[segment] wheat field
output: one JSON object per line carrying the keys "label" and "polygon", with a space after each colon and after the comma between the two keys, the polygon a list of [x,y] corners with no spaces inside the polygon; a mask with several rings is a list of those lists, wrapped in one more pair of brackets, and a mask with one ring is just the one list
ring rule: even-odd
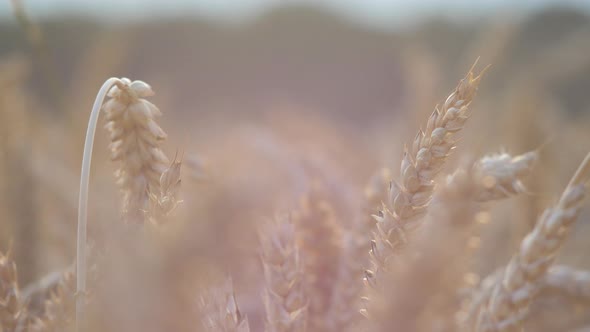
{"label": "wheat field", "polygon": [[0,24],[0,108],[0,332],[136,331],[306,332],[427,332],[590,331],[590,208],[586,196],[590,171],[590,17],[569,9],[553,8],[524,17],[492,17],[462,25],[435,19],[399,32],[375,31],[302,7],[279,10],[239,27],[187,20],[110,25],[71,18],[60,21],[35,20],[15,1],[14,21]]}

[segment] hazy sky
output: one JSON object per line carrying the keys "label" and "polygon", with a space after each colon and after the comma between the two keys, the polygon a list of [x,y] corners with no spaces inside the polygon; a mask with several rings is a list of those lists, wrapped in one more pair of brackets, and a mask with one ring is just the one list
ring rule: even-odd
{"label": "hazy sky", "polygon": [[[129,19],[141,19],[155,16],[192,15],[204,16],[222,20],[237,21],[250,18],[280,5],[303,3],[324,8],[361,22],[383,27],[406,23],[434,14],[441,14],[458,17],[479,16],[491,11],[510,12],[517,15],[530,10],[537,10],[547,5],[568,4],[590,13],[590,0],[18,0],[23,3],[30,15],[36,17],[59,14],[65,12],[79,13],[89,16],[114,20]],[[8,20],[11,13],[10,0],[0,0],[0,20]]]}

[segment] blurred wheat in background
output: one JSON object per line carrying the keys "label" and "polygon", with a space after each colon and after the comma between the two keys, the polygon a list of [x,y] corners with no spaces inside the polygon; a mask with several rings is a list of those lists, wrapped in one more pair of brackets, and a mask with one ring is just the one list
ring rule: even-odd
{"label": "blurred wheat in background", "polygon": [[[227,8],[203,0],[197,7],[183,7],[183,2],[121,2],[115,13],[112,1],[86,3],[99,11],[91,15],[67,0],[45,8],[38,0],[12,1],[0,8],[0,332],[124,331],[411,332],[590,331],[589,211],[586,197],[590,166],[590,6],[573,1],[513,9],[502,1],[470,4],[462,16],[458,1],[445,3],[448,11],[389,24],[385,15],[364,16],[379,1],[291,2],[233,19],[191,13],[190,8]],[[107,77],[131,77],[107,80],[97,102],[98,127],[93,150],[83,141],[93,100]],[[79,192],[80,172],[89,183],[87,214],[76,243]],[[90,173],[81,170],[83,152],[92,156]],[[231,12],[247,9],[246,2],[236,2]],[[392,1],[387,8],[414,8]],[[485,5],[499,9],[482,15]]]}

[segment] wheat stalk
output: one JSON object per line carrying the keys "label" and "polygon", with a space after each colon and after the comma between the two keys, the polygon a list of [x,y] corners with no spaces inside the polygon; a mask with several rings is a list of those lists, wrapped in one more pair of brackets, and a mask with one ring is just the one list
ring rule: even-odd
{"label": "wheat stalk", "polygon": [[131,81],[127,79],[110,78],[103,83],[96,97],[89,119],[84,148],[81,172],[78,213],[77,250],[76,272],[77,278],[76,305],[76,317],[77,331],[81,331],[83,327],[86,284],[86,258],[88,193],[90,170],[95,133],[102,104],[107,94],[111,98],[104,106],[108,121],[107,126],[111,134],[111,157],[116,160],[121,160],[123,165],[118,174],[119,182],[126,194],[126,209],[133,212],[134,216],[142,220],[141,208],[146,206],[148,199],[147,189],[150,184],[158,184],[161,174],[166,168],[167,158],[159,148],[157,143],[166,136],[153,119],[160,112],[155,106],[141,98],[154,95],[149,85],[141,81]]}
{"label": "wheat stalk", "polygon": [[266,287],[264,296],[266,312],[266,332],[301,332],[306,330],[307,322],[307,307],[308,303],[303,286],[304,271],[299,249],[296,242],[295,226],[289,216],[283,215],[268,223],[260,233],[261,251],[261,257],[263,265]]}
{"label": "wheat stalk", "polygon": [[549,267],[553,263],[556,253],[567,236],[569,228],[577,218],[586,192],[585,183],[590,175],[590,153],[582,163],[568,185],[555,206],[546,210],[540,218],[532,231],[524,238],[518,251],[512,258],[499,278],[485,297],[475,325],[477,331],[518,331],[522,322],[527,316],[529,304],[536,296]]}
{"label": "wheat stalk", "polygon": [[87,129],[85,141],[81,171],[78,210],[77,245],[76,272],[77,277],[76,300],[76,331],[81,332],[83,328],[84,312],[86,285],[86,257],[87,235],[87,227],[88,193],[92,154],[96,129],[102,103],[108,91],[115,83],[121,81],[117,78],[109,78],[103,84],[99,90],[92,108]]}

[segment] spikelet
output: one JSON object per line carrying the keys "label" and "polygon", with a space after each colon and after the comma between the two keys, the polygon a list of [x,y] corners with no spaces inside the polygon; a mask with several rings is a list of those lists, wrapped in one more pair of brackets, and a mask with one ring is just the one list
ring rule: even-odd
{"label": "spikelet", "polygon": [[112,87],[108,94],[111,99],[104,104],[103,108],[106,113],[107,123],[106,127],[110,133],[111,160],[120,162],[120,166],[115,175],[124,196],[123,209],[126,221],[142,223],[144,220],[143,212],[148,210],[149,192],[157,192],[161,176],[169,164],[167,157],[160,148],[160,142],[166,138],[166,134],[155,121],[156,117],[162,115],[157,107],[143,98],[154,95],[149,85],[141,81],[133,81],[123,78]]}
{"label": "spikelet", "polygon": [[267,224],[260,234],[261,248],[261,257],[263,265],[266,287],[264,296],[266,313],[266,332],[297,332],[306,331],[307,323],[307,302],[303,285],[304,271],[299,249],[296,242],[295,226],[289,216],[282,215]]}
{"label": "spikelet", "polygon": [[475,77],[471,69],[465,78],[461,80],[455,90],[447,99],[440,109],[436,109],[429,118],[425,130],[418,133],[410,147],[405,149],[401,166],[401,182],[391,182],[389,203],[383,205],[382,209],[375,218],[377,222],[371,247],[372,270],[366,271],[366,282],[370,285],[376,285],[376,280],[371,280],[385,268],[397,249],[406,242],[406,233],[416,228],[420,219],[426,211],[434,189],[434,179],[441,169],[445,161],[455,146],[454,135],[462,129],[468,117],[468,108],[473,99],[484,71]]}
{"label": "spikelet", "polygon": [[249,332],[250,330],[247,316],[245,316],[240,310],[235,295],[231,279],[227,278],[224,284],[217,288],[211,290],[204,296],[200,298],[199,305],[204,331],[217,332]]}
{"label": "spikelet", "polygon": [[75,276],[72,268],[63,273],[61,279],[49,293],[48,297],[45,301],[44,306],[44,311],[40,316],[32,318],[29,324],[28,332],[61,332],[71,330],[74,320],[76,283]]}
{"label": "spikelet", "polygon": [[319,332],[326,329],[327,318],[326,313],[329,308],[333,291],[334,279],[336,279],[341,258],[341,244],[342,232],[336,218],[336,213],[328,199],[327,194],[323,191],[319,182],[312,182],[310,192],[302,198],[300,206],[292,215],[293,222],[297,228],[296,239],[304,259],[303,263],[305,272],[304,276],[305,288],[309,300],[308,315],[308,329]]}
{"label": "spikelet", "polygon": [[21,302],[17,278],[17,268],[15,262],[13,261],[9,251],[9,253],[5,255],[0,253],[0,330],[6,332],[15,332],[19,324],[20,319],[25,315],[25,311]]}
{"label": "spikelet", "polygon": [[522,323],[527,316],[529,304],[536,296],[549,268],[555,259],[555,255],[567,236],[569,229],[578,216],[586,190],[585,185],[590,175],[590,153],[582,163],[555,206],[546,210],[540,218],[534,228],[523,240],[519,249],[502,272],[500,276],[485,295],[475,325],[476,331],[519,331]]}
{"label": "spikelet", "polygon": [[161,175],[158,188],[158,192],[149,192],[150,202],[150,220],[154,223],[163,223],[170,214],[181,202],[178,196],[180,191],[181,183],[181,173],[180,175],[182,161],[177,159],[176,155],[171,164]]}

